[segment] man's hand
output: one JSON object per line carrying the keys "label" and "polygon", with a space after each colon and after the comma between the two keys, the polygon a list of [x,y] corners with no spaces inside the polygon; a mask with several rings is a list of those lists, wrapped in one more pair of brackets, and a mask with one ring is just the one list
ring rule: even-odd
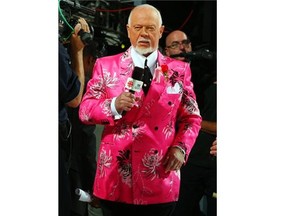
{"label": "man's hand", "polygon": [[210,148],[210,154],[214,155],[212,156],[217,156],[217,138],[214,142],[213,140],[212,146]]}
{"label": "man's hand", "polygon": [[76,53],[83,50],[83,49],[85,45],[82,41],[79,35],[78,34],[80,30],[84,30],[82,31],[90,33],[89,25],[88,24],[84,18],[79,18],[77,23],[74,28],[74,32],[71,36],[70,38],[71,48],[71,52]]}
{"label": "man's hand", "polygon": [[134,94],[133,94],[129,92],[123,92],[116,98],[115,103],[115,107],[118,113],[122,113],[124,111],[130,111],[132,108],[135,102],[135,98]]}
{"label": "man's hand", "polygon": [[165,168],[165,172],[176,170],[179,170],[183,164],[185,160],[185,155],[179,148],[175,147],[171,147],[168,151],[164,159],[164,160],[163,164]]}

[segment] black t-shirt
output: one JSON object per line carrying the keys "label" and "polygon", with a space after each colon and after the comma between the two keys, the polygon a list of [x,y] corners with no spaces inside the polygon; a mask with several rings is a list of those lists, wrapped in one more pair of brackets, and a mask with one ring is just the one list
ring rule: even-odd
{"label": "black t-shirt", "polygon": [[70,58],[65,47],[64,48],[63,44],[59,43],[59,87],[58,91],[59,97],[59,123],[64,123],[68,118],[68,116],[65,104],[75,98],[79,93],[81,84],[77,76],[73,71],[70,64]]}
{"label": "black t-shirt", "polygon": [[[76,182],[76,186],[81,188],[83,190],[92,192],[93,187],[94,179],[96,171],[96,125],[87,125],[81,122],[79,118],[79,107],[75,108],[68,108],[68,112],[69,118],[72,124],[72,146],[73,146],[71,158],[71,169],[73,169],[80,174],[73,177],[76,179],[72,182]],[[85,79],[85,85],[84,89],[86,89],[87,84],[90,78],[86,76]]]}
{"label": "black t-shirt", "polygon": [[[196,165],[203,166],[211,168],[216,166],[216,157],[211,155],[210,152],[210,147],[212,146],[212,142],[216,139],[216,135],[209,134],[200,130],[199,134],[193,147],[190,153],[188,162]],[[203,105],[200,111],[203,120],[217,122],[217,109],[216,105],[217,93],[217,87],[216,83],[212,83],[203,93]]]}

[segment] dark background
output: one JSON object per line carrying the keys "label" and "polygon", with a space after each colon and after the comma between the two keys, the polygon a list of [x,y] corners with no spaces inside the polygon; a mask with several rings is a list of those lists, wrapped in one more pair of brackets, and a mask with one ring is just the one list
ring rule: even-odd
{"label": "dark background", "polygon": [[166,38],[167,34],[174,30],[178,29],[184,31],[188,35],[192,42],[193,48],[197,49],[203,46],[208,47],[216,52],[216,1],[148,1],[147,3],[151,4],[160,10],[163,19],[163,23],[165,26],[165,33],[162,38],[160,43],[163,47],[164,43],[164,39]]}
{"label": "dark background", "polygon": [[121,52],[127,49],[130,45],[127,35],[126,26],[129,14],[132,8],[136,5],[142,3],[147,3],[156,7],[161,13],[165,30],[164,34],[160,41],[160,46],[163,47],[167,34],[172,31],[178,29],[184,31],[192,41],[193,50],[205,48],[216,52],[216,29],[217,5],[216,1],[145,1],[137,0],[131,1],[127,0],[111,1],[98,0],[96,1],[60,0],[61,9],[67,20],[69,21],[71,17],[76,17],[81,16],[85,18],[94,29],[94,38],[99,42],[104,44],[108,55]]}

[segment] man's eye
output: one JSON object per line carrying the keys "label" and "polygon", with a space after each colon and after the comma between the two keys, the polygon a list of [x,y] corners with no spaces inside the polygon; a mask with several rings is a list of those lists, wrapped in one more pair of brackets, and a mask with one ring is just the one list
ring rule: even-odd
{"label": "man's eye", "polygon": [[133,28],[137,31],[138,31],[143,27],[137,26],[136,26]]}
{"label": "man's eye", "polygon": [[179,45],[179,43],[173,43],[172,42],[171,47],[178,47]]}
{"label": "man's eye", "polygon": [[150,31],[154,31],[156,29],[153,27],[147,27],[147,30]]}

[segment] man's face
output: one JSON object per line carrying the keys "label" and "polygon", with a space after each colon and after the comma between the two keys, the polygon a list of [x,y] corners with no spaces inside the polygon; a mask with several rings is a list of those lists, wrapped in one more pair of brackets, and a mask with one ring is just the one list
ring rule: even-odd
{"label": "man's face", "polygon": [[127,28],[128,36],[130,39],[131,44],[135,49],[137,52],[143,55],[147,56],[154,51],[158,49],[159,41],[161,37],[164,30],[164,26],[160,26],[159,19],[156,13],[155,12],[147,9],[144,9],[140,11],[134,11],[131,17],[131,21],[129,27],[127,24]]}
{"label": "man's face", "polygon": [[[187,53],[192,51],[192,46],[190,41],[184,33],[180,32],[174,32],[167,36],[166,40],[166,44],[165,51],[167,56],[169,56],[178,54],[183,53]],[[185,58],[183,57],[176,57],[174,58],[182,61],[185,61]]]}

